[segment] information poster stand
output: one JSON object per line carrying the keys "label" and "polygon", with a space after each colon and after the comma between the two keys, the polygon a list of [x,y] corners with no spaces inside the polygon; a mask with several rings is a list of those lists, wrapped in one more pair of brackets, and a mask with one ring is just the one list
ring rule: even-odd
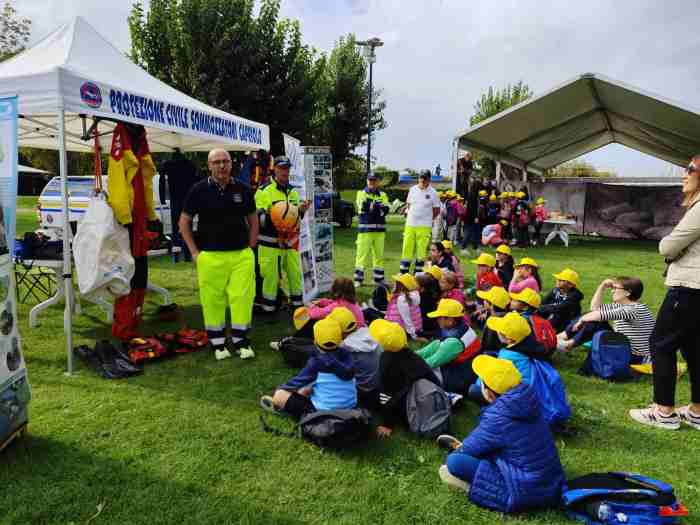
{"label": "information poster stand", "polygon": [[332,167],[332,157],[329,146],[306,146],[302,147],[304,176],[307,187],[312,186],[313,190],[313,216],[312,239],[318,289],[321,294],[330,290],[334,279],[333,222],[332,195],[333,190]]}
{"label": "information poster stand", "polygon": [[0,98],[0,450],[4,449],[12,440],[23,432],[28,422],[28,404],[31,397],[17,323],[17,312],[14,271],[14,265],[12,257],[16,226],[16,208],[18,176],[17,171],[17,117],[17,97]]}

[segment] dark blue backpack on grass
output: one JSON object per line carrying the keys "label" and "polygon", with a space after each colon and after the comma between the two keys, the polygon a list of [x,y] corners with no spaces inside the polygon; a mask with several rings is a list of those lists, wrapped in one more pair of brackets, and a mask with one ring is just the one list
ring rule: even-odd
{"label": "dark blue backpack on grass", "polygon": [[594,375],[607,380],[618,381],[628,380],[632,378],[630,367],[631,351],[631,346],[627,337],[623,334],[612,331],[599,331],[593,337],[589,354],[580,371],[583,375]]}
{"label": "dark blue backpack on grass", "polygon": [[679,518],[687,516],[689,511],[675,498],[672,486],[661,481],[636,474],[616,472],[590,474],[568,481],[562,496],[562,504],[569,517],[590,525],[670,525],[679,523]]}

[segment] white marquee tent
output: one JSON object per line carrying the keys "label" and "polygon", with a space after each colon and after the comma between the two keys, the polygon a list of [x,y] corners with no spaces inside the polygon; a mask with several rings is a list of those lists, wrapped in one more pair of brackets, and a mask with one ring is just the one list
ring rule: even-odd
{"label": "white marquee tent", "polygon": [[[144,125],[152,152],[166,152],[178,148],[184,151],[207,151],[215,147],[222,147],[228,150],[269,150],[269,126],[220,111],[183,94],[155,78],[133,63],[79,16],[54,31],[34,46],[15,57],[0,64],[0,96],[18,95],[19,115],[19,146],[59,150],[64,214],[64,269],[66,292],[72,288],[66,186],[66,151],[92,152],[93,142],[89,136],[92,123],[99,118],[99,134],[107,133],[115,126],[115,120]],[[73,369],[70,293],[66,293],[64,324],[67,339],[68,373]]]}
{"label": "white marquee tent", "polygon": [[700,152],[700,111],[696,110],[601,75],[589,73],[575,78],[542,94],[525,101],[458,134],[455,139],[460,149],[476,151],[523,170],[540,174],[545,170],[612,143],[618,143],[677,165],[685,167],[690,157]]}

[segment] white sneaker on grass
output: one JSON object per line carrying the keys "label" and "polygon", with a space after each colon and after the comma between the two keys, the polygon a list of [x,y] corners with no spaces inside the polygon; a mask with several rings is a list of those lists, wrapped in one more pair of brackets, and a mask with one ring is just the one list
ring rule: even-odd
{"label": "white sneaker on grass", "polygon": [[223,348],[224,349],[216,349],[215,352],[215,356],[216,360],[222,360],[233,357],[231,355],[231,354],[227,349]]}
{"label": "white sneaker on grass", "polygon": [[668,430],[678,430],[681,425],[681,419],[677,413],[675,412],[667,416],[662,414],[654,404],[644,409],[633,409],[629,411],[629,414],[632,419],[642,424]]}
{"label": "white sneaker on grass", "polygon": [[361,287],[363,283],[358,281],[354,281],[353,283],[355,288],[357,288]]}
{"label": "white sneaker on grass", "polygon": [[678,416],[682,422],[696,429],[700,430],[700,415],[697,415],[690,411],[690,406],[686,405],[677,409]]}
{"label": "white sneaker on grass", "polygon": [[255,354],[251,347],[245,347],[238,349],[236,352],[238,356],[241,360],[251,359],[255,357]]}
{"label": "white sneaker on grass", "polygon": [[442,465],[439,469],[439,475],[441,480],[445,483],[451,487],[464,491],[468,490],[469,484],[453,475],[449,471],[446,465]]}
{"label": "white sneaker on grass", "polygon": [[280,349],[280,342],[278,341],[271,341],[269,344],[270,348],[276,351],[279,351]]}

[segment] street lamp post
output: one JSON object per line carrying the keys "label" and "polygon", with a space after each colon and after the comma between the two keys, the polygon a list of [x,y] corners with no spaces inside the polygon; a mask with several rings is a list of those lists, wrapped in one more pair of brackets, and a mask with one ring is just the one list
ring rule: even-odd
{"label": "street lamp post", "polygon": [[373,65],[376,60],[375,48],[383,46],[381,39],[375,37],[365,41],[357,41],[355,45],[362,46],[364,55],[369,65],[369,81],[368,104],[368,140],[367,147],[366,170],[368,176],[371,172],[371,151],[372,129],[372,102],[373,80]]}

